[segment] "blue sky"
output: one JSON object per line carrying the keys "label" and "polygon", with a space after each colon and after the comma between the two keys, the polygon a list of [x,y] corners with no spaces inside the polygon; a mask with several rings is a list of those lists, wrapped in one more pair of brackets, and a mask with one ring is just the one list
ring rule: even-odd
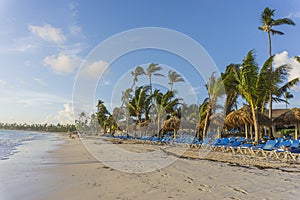
{"label": "blue sky", "polygon": [[[257,62],[261,65],[268,57],[267,35],[258,30],[260,14],[266,6],[276,10],[275,18],[289,17],[295,21],[296,27],[283,26],[278,28],[283,31],[286,35],[272,37],[273,51],[276,56],[275,65],[286,63],[292,64],[293,68],[291,76],[294,77],[300,74],[300,66],[293,61],[292,57],[300,54],[300,0],[291,0],[283,2],[279,0],[262,0],[254,2],[250,0],[241,1],[237,0],[222,1],[218,0],[190,0],[186,1],[156,0],[149,1],[141,0],[118,1],[114,0],[88,1],[78,1],[56,0],[50,1],[28,0],[24,1],[10,0],[1,0],[0,5],[0,59],[1,63],[0,72],[0,122],[25,122],[29,123],[58,122],[68,123],[72,121],[72,99],[73,87],[77,72],[82,62],[97,45],[113,35],[133,28],[150,27],[161,27],[175,30],[187,35],[202,45],[211,57],[220,71],[224,71],[225,66],[231,63],[240,63],[243,58],[249,50],[254,49],[257,55]],[[110,75],[100,81],[95,98],[105,98],[105,87],[110,86],[122,75],[118,70],[118,66],[125,66],[127,71],[138,65],[153,62],[163,62],[177,69],[188,64],[169,55],[155,51],[145,51],[141,56],[138,52],[134,55],[129,54],[124,56],[115,62],[115,67],[110,70]],[[300,91],[298,86],[293,91],[295,98],[291,100],[291,107],[300,106]],[[106,66],[105,61],[98,63],[95,70]],[[192,77],[187,73],[186,78],[193,82]],[[199,88],[203,86],[203,82],[199,81]],[[279,108],[286,105],[274,105]]]}

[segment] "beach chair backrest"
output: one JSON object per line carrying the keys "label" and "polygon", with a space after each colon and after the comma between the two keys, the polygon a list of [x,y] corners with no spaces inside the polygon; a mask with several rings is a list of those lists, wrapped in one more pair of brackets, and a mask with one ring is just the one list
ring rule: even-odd
{"label": "beach chair backrest", "polygon": [[221,145],[227,145],[229,143],[229,139],[227,138],[222,138],[219,143]]}
{"label": "beach chair backrest", "polygon": [[232,143],[236,141],[236,138],[234,137],[230,137],[229,139],[229,143]]}
{"label": "beach chair backrest", "polygon": [[264,150],[272,150],[275,146],[277,144],[277,140],[268,140],[264,146],[261,148]]}
{"label": "beach chair backrest", "polygon": [[292,143],[290,147],[293,148],[298,148],[299,146],[299,140],[292,140]]}

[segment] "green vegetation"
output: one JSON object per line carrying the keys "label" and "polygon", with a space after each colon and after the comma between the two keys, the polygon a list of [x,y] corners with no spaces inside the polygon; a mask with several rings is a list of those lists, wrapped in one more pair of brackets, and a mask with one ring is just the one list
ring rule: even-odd
{"label": "green vegetation", "polygon": [[13,124],[7,123],[0,123],[0,129],[11,130],[21,130],[32,131],[36,131],[55,132],[71,132],[76,131],[76,129],[75,125],[71,124],[65,124],[67,125],[59,124],[59,123],[55,125],[53,124],[46,124],[48,123],[42,124],[25,124],[27,123],[22,124],[12,123]]}

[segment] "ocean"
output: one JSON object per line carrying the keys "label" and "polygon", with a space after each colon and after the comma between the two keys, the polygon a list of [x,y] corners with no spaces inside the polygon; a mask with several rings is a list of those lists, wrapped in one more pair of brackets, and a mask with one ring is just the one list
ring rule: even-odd
{"label": "ocean", "polygon": [[44,163],[56,162],[51,159],[49,152],[56,149],[62,142],[59,138],[58,134],[53,133],[24,131],[4,130],[0,130],[0,200],[27,199],[32,199],[46,194],[39,194],[40,191],[46,192],[38,188],[45,187],[34,183],[38,180],[42,180],[48,182],[54,179],[53,175],[43,173],[43,169],[48,166]]}

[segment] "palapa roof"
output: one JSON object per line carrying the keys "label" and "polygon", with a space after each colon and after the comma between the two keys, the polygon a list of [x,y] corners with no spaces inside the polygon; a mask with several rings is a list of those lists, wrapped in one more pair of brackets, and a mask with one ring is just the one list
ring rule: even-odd
{"label": "palapa roof", "polygon": [[284,125],[289,125],[300,124],[300,108],[293,108],[289,110],[282,114],[276,118],[275,117],[274,122],[275,124]]}
{"label": "palapa roof", "polygon": [[[252,125],[254,124],[253,122],[251,109],[247,106],[243,106],[241,109],[234,111],[228,114],[225,119],[225,124],[230,127],[235,128],[233,127],[238,127],[242,126],[246,124],[248,125]],[[257,120],[259,125],[270,126],[268,127],[272,126],[272,122],[266,115],[257,112],[256,114],[257,116]]]}
{"label": "palapa roof", "polygon": [[172,130],[176,129],[174,130],[179,130],[180,125],[180,121],[181,121],[178,117],[174,116],[170,117],[168,120],[164,121],[164,122],[162,126],[162,130],[167,131]]}

